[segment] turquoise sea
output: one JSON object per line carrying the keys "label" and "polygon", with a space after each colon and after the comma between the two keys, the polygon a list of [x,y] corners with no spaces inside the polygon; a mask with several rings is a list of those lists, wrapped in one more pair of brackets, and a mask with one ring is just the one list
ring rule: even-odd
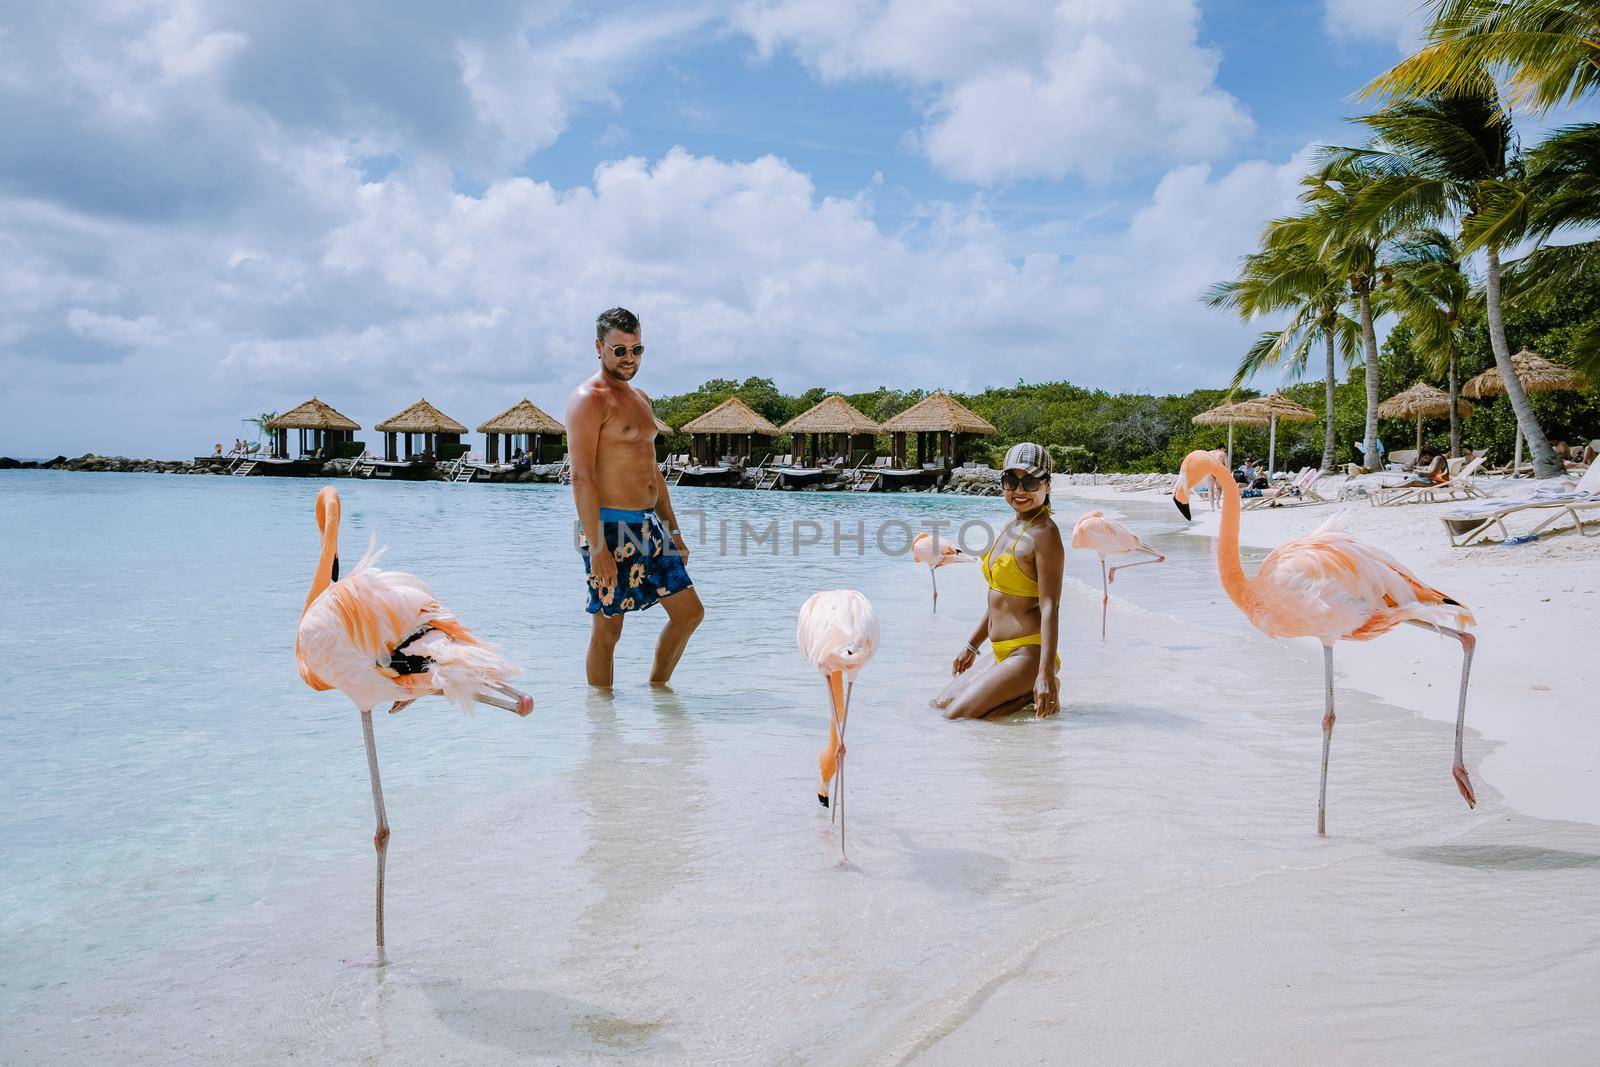
{"label": "turquoise sea", "polygon": [[[1556,857],[1600,854],[1600,834],[1516,817],[1480,777],[1478,810],[1467,811],[1449,780],[1451,728],[1342,691],[1325,843],[1314,838],[1321,673],[1284,647],[1257,637],[1219,593],[1208,541],[1183,535],[1170,502],[1129,498],[1126,520],[1170,558],[1117,581],[1107,642],[1099,641],[1099,564],[1085,553],[1070,559],[1062,718],[950,724],[927,707],[983,605],[976,567],[942,569],[938,614],[931,613],[929,575],[904,552],[908,530],[1006,519],[1002,501],[915,494],[865,495],[679,489],[673,496],[692,533],[690,569],[709,612],[669,693],[644,684],[660,611],[629,619],[610,696],[582,684],[588,621],[566,487],[343,482],[342,558],[352,563],[371,535],[390,547],[383,566],[420,574],[469,625],[521,664],[538,708],[526,721],[489,707],[468,718],[432,699],[376,723],[390,822],[387,967],[371,961],[372,817],[358,714],[340,695],[312,693],[296,675],[291,647],[317,548],[312,481],[10,471],[0,475],[0,568],[9,652],[0,710],[0,1061],[322,1060],[773,1063],[913,1057],[935,1045],[942,1019],[975,1009],[986,965],[1076,924],[1118,922],[1120,900],[1208,892],[1225,915],[1235,884],[1282,884],[1285,895],[1316,892],[1317,866],[1332,855],[1358,855],[1373,871],[1345,888],[1390,918],[1414,908],[1417,922],[1379,945],[1344,927],[1326,931],[1330,952],[1372,952],[1385,963],[1345,1008],[1453,989],[1452,1019],[1595,991],[1600,870],[1579,861],[1507,866],[1469,857],[1534,843]],[[857,683],[849,736],[849,868],[815,796],[816,755],[825,738],[825,687],[793,646],[796,610],[813,591],[842,587],[866,593],[882,620],[882,649]],[[1518,965],[1497,980],[1436,984],[1462,960],[1493,961],[1502,944]],[[1592,1041],[1593,1015],[1564,1035]]]}

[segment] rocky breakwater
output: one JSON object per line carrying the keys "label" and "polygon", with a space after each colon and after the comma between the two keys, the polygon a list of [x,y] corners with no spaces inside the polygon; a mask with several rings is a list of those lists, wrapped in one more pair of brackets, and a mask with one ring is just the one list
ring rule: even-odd
{"label": "rocky breakwater", "polygon": [[948,480],[940,491],[946,493],[981,496],[1001,496],[1000,471],[985,467],[961,467],[952,471]]}
{"label": "rocky breakwater", "polygon": [[525,471],[516,472],[512,480],[525,483],[553,483],[558,482],[562,464],[557,463],[534,465]]}
{"label": "rocky breakwater", "polygon": [[122,456],[105,456],[88,453],[80,457],[70,459],[62,455],[47,461],[21,461],[7,457],[0,457],[0,470],[17,469],[37,469],[100,472],[138,473],[213,474],[208,468],[183,460],[136,459]]}

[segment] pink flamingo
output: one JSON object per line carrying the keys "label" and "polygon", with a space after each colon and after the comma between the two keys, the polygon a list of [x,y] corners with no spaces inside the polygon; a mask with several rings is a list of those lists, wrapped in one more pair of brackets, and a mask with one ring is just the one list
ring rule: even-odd
{"label": "pink flamingo", "polygon": [[355,704],[361,714],[377,825],[374,842],[377,853],[376,932],[380,961],[384,945],[384,874],[389,831],[382,794],[371,714],[377,704],[392,701],[391,714],[423,696],[441,695],[465,711],[476,701],[527,716],[533,709],[532,698],[506,684],[522,672],[491,647],[478,641],[453,615],[440,605],[426,584],[408,573],[379,570],[374,565],[384,550],[373,551],[372,544],[352,571],[340,579],[338,558],[339,496],[332,487],[323,487],[316,498],[315,515],[321,535],[321,552],[298,628],[295,649],[299,675],[314,690],[338,689]]}
{"label": "pink flamingo", "polygon": [[829,788],[837,775],[836,804],[832,806],[840,831],[841,863],[848,862],[845,852],[844,783],[845,731],[855,674],[873,658],[879,639],[879,623],[868,598],[853,590],[834,590],[813,594],[800,609],[797,630],[797,647],[827,679],[831,709],[828,741],[819,758],[821,782],[817,800],[824,806],[830,806]]}
{"label": "pink flamingo", "polygon": [[1326,712],[1322,722],[1323,747],[1317,834],[1324,835],[1327,770],[1334,720],[1333,645],[1340,640],[1367,641],[1405,623],[1416,625],[1456,638],[1463,650],[1452,775],[1468,807],[1475,807],[1475,795],[1463,761],[1463,736],[1468,680],[1476,638],[1463,629],[1475,625],[1475,617],[1463,604],[1423,582],[1389,554],[1334,528],[1336,516],[1306,536],[1286,541],[1266,556],[1254,578],[1245,577],[1239,558],[1240,493],[1222,462],[1209,452],[1194,451],[1185,458],[1174,491],[1174,502],[1188,519],[1190,490],[1207,476],[1214,476],[1224,495],[1217,551],[1220,580],[1229,597],[1258,630],[1270,637],[1316,637],[1324,647]]}
{"label": "pink flamingo", "polygon": [[937,589],[936,572],[938,568],[949,564],[963,562],[975,562],[975,557],[962,551],[955,545],[943,538],[924,531],[915,536],[912,546],[912,557],[915,562],[927,565],[933,584],[933,612],[937,611]]}
{"label": "pink flamingo", "polygon": [[[1123,569],[1163,562],[1165,557],[1142,543],[1137,535],[1125,525],[1105,517],[1102,511],[1091,511],[1080,517],[1074,527],[1070,542],[1071,548],[1092,550],[1099,558],[1102,568],[1102,640],[1106,635],[1106,619],[1108,600],[1108,583],[1114,582],[1116,571]],[[1133,554],[1144,553],[1154,558],[1107,568],[1107,557]]]}

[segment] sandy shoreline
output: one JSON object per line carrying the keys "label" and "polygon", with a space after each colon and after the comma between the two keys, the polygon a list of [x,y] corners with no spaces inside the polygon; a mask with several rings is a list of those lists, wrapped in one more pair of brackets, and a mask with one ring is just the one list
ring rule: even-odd
{"label": "sandy shoreline", "polygon": [[[1451,548],[1438,516],[1460,505],[1444,503],[1373,507],[1360,498],[1323,505],[1260,509],[1241,516],[1241,541],[1251,550],[1245,569],[1282,541],[1310,532],[1334,514],[1350,533],[1392,553],[1421,577],[1470,606],[1478,618],[1477,643],[1467,724],[1498,745],[1483,761],[1483,772],[1516,810],[1530,816],[1600,824],[1600,716],[1594,713],[1600,691],[1600,658],[1592,655],[1600,634],[1600,537],[1579,537],[1568,520],[1535,543],[1507,548],[1497,545]],[[1420,630],[1404,629],[1367,643],[1343,642],[1335,652],[1340,685],[1359,690],[1429,718],[1453,721],[1457,660],[1456,647]],[[1126,494],[1111,486],[1073,486],[1058,478],[1057,492],[1076,500],[1101,502],[1110,510],[1120,502],[1163,499],[1157,490]],[[1478,481],[1493,497],[1527,494],[1535,483],[1487,477]],[[1220,513],[1197,501],[1192,536],[1215,537]],[[1282,643],[1320,664],[1320,646],[1310,639]],[[1318,492],[1336,498],[1345,479],[1337,476],[1319,481]],[[1540,519],[1512,519],[1513,534],[1529,528]]]}

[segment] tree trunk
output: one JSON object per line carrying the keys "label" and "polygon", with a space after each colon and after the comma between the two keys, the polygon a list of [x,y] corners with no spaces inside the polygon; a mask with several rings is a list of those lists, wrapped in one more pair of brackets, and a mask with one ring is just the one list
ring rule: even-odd
{"label": "tree trunk", "polygon": [[1452,338],[1448,364],[1448,388],[1450,408],[1449,414],[1450,444],[1450,458],[1459,458],[1461,451],[1461,440],[1459,410],[1459,376],[1458,355]]}
{"label": "tree trunk", "polygon": [[1370,471],[1380,470],[1382,464],[1376,448],[1379,395],[1378,362],[1379,356],[1373,320],[1369,282],[1363,281],[1358,293],[1359,314],[1365,352],[1365,377],[1366,407],[1363,443],[1363,466]]}
{"label": "tree trunk", "polygon": [[1564,466],[1554,452],[1538,423],[1527,394],[1516,375],[1505,333],[1501,296],[1501,265],[1497,249],[1491,246],[1486,249],[1486,309],[1491,343],[1496,362],[1519,427],[1528,444],[1536,478],[1549,478],[1564,474]]}
{"label": "tree trunk", "polygon": [[1330,473],[1334,470],[1336,441],[1335,432],[1335,415],[1336,363],[1335,338],[1331,328],[1325,333],[1326,355],[1325,406],[1325,441],[1321,469],[1326,473]]}

